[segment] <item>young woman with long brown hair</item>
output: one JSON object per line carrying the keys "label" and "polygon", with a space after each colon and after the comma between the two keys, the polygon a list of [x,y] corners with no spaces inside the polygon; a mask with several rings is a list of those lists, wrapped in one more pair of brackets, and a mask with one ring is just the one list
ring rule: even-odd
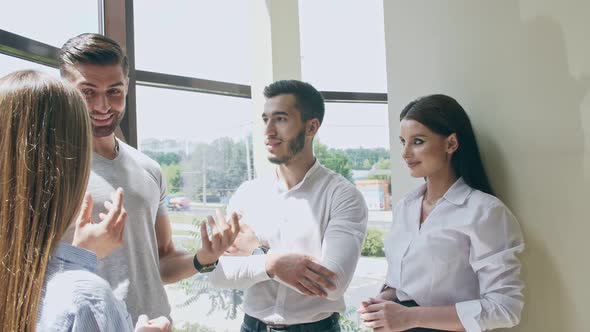
{"label": "young woman with long brown hair", "polygon": [[[85,193],[90,171],[91,145],[91,133],[90,122],[83,99],[77,90],[66,83],[35,71],[19,71],[0,79],[0,285],[0,330],[5,331],[132,331],[129,315],[117,301],[107,283],[92,272],[97,263],[97,258],[105,257],[121,245],[126,213],[122,205],[123,192],[118,189],[107,206],[107,212],[101,215],[102,222],[96,223],[90,220],[92,201]],[[72,245],[59,242],[71,222],[76,222],[76,233]],[[169,329],[168,322],[160,319],[148,323],[144,318],[141,324],[159,331]]]}

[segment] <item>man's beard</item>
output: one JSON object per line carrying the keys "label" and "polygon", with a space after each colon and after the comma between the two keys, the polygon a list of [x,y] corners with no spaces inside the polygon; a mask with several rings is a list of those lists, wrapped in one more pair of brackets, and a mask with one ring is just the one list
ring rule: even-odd
{"label": "man's beard", "polygon": [[294,158],[297,154],[303,150],[305,143],[305,128],[300,131],[296,137],[288,142],[288,150],[286,155],[282,157],[269,157],[268,159],[271,163],[279,165],[285,164]]}
{"label": "man's beard", "polygon": [[114,132],[121,122],[124,114],[122,113],[117,113],[119,112],[113,114],[114,119],[113,120],[108,126],[95,126],[91,121],[92,127],[92,133],[94,137],[99,137],[97,138],[106,137],[114,133]]}

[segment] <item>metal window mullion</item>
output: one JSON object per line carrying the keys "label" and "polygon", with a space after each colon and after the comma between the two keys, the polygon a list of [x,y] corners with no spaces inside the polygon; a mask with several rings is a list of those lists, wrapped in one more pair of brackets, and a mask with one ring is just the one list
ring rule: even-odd
{"label": "metal window mullion", "polygon": [[[209,80],[147,71],[136,70],[137,85],[177,90],[223,95],[233,97],[248,98],[252,97],[251,87],[247,85]],[[366,103],[387,104],[387,93],[353,92],[331,91],[321,91],[326,102],[335,103]]]}
{"label": "metal window mullion", "polygon": [[134,35],[133,4],[133,0],[98,0],[104,3],[103,18],[104,35],[118,42],[127,53],[129,64],[129,82],[126,107],[126,115],[120,124],[120,128],[124,137],[129,145],[137,147],[136,86],[136,82],[134,44]]}
{"label": "metal window mullion", "polygon": [[170,89],[222,95],[233,97],[246,98],[251,98],[251,88],[247,85],[210,80],[183,76],[168,74],[137,70],[136,72],[137,84],[145,86]]}
{"label": "metal window mullion", "polygon": [[30,61],[55,68],[57,68],[57,58],[58,48],[52,46],[35,40],[0,29],[0,53]]}
{"label": "metal window mullion", "polygon": [[353,92],[329,91],[321,91],[322,94],[326,102],[335,103],[352,103],[375,104],[387,104],[388,101],[386,93]]}

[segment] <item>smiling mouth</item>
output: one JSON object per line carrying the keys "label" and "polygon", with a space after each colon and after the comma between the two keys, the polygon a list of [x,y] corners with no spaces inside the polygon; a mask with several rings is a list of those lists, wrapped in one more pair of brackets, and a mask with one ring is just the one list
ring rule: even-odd
{"label": "smiling mouth", "polygon": [[106,121],[110,119],[114,116],[114,113],[109,113],[111,114],[101,115],[90,115],[91,119],[97,121]]}
{"label": "smiling mouth", "polygon": [[420,164],[420,162],[407,162],[407,166],[410,168],[414,168],[416,166]]}
{"label": "smiling mouth", "polygon": [[105,115],[99,114],[91,114],[90,117],[92,121],[92,125],[95,127],[102,127],[111,125],[113,121],[115,113],[110,113]]}

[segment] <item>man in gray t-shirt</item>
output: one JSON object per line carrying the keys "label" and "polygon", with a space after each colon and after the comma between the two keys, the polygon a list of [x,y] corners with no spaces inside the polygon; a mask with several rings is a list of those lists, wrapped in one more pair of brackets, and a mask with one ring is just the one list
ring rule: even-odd
{"label": "man in gray t-shirt", "polygon": [[[170,316],[170,307],[162,283],[172,283],[191,276],[198,272],[208,272],[215,268],[219,256],[232,244],[239,230],[237,215],[232,216],[231,225],[220,219],[220,225],[216,226],[214,219],[209,216],[208,223],[213,230],[212,237],[207,236],[206,224],[201,224],[202,246],[195,255],[175,248],[171,236],[171,226],[164,203],[166,187],[159,165],[137,150],[115,138],[115,130],[124,116],[129,70],[127,57],[115,41],[98,34],[82,34],[67,41],[59,52],[60,74],[78,88],[85,98],[91,120],[94,152],[88,190],[93,197],[94,205],[100,208],[110,197],[110,193],[121,187],[125,191],[124,204],[128,213],[123,247],[99,263],[98,274],[107,280],[125,302],[134,322],[140,314],[146,314],[150,317]],[[62,241],[71,242],[73,229],[67,233]],[[102,220],[101,214],[95,214],[93,220]]]}

